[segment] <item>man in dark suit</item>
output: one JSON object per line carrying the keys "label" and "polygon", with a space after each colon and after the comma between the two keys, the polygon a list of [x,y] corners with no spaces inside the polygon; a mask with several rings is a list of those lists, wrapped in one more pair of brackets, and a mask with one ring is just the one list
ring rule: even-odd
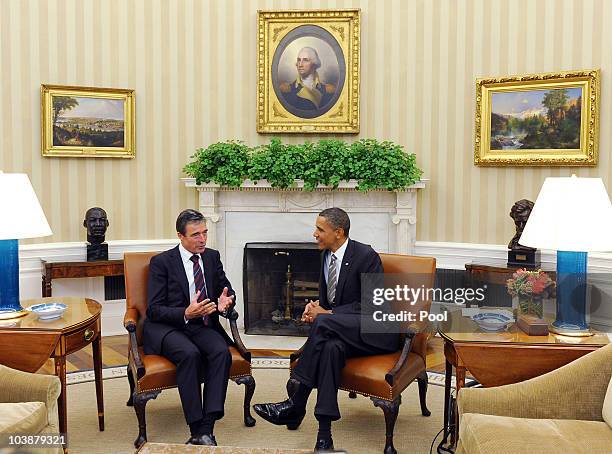
{"label": "man in dark suit", "polygon": [[289,399],[279,403],[257,404],[253,407],[261,417],[274,424],[297,428],[304,417],[307,399],[312,389],[318,388],[317,399],[314,413],[319,425],[315,451],[332,450],[331,422],[340,419],[337,397],[342,371],[346,358],[397,351],[400,336],[396,333],[368,333],[361,329],[361,313],[369,309],[362,306],[361,274],[366,273],[383,273],[380,256],[369,246],[348,238],[350,223],[347,213],[337,207],[321,211],[316,221],[314,236],[322,252],[321,256],[322,264],[319,282],[319,300],[307,304],[302,319],[313,325],[298,363],[292,373],[292,377],[300,382],[298,389]]}
{"label": "man in dark suit", "polygon": [[[206,247],[208,229],[204,217],[200,212],[188,209],[180,213],[176,222],[176,229],[180,242],[178,246],[153,257],[149,267],[147,316],[144,326],[144,350],[146,354],[163,355],[176,365],[177,384],[185,417],[191,432],[190,444],[216,445],[213,429],[215,421],[223,417],[225,400],[231,362],[231,356],[228,346],[232,343],[219,321],[219,314],[226,316],[233,302],[235,294],[224,272],[219,252]],[[201,378],[205,384],[203,398],[201,388]]]}

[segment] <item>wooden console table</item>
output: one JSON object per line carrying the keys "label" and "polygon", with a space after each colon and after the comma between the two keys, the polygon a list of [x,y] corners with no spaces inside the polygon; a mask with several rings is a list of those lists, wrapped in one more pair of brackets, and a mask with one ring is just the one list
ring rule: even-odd
{"label": "wooden console table", "polygon": [[0,328],[0,363],[12,368],[33,373],[40,369],[49,358],[54,358],[55,372],[61,382],[61,392],[58,399],[59,429],[60,433],[67,433],[66,365],[66,356],[92,343],[93,357],[98,414],[99,430],[104,431],[104,421],[101,342],[101,323],[100,316],[102,307],[99,303],[91,299],[72,297],[56,297],[52,299],[45,298],[20,301],[24,309],[32,305],[52,301],[67,304],[67,309],[59,319],[41,321],[33,312],[21,318],[1,321]]}
{"label": "wooden console table", "polygon": [[[508,266],[506,261],[502,260],[491,260],[489,261],[467,263],[465,266],[467,277],[467,285],[474,289],[486,286],[487,289],[485,305],[493,305],[503,307],[508,307],[512,305],[512,298],[509,294],[506,287],[506,283],[508,279],[512,278],[513,273],[523,267],[517,266]],[[543,264],[545,265],[534,269],[543,269],[554,281],[556,278],[556,272],[554,268],[550,268],[550,264]],[[527,268],[533,270],[533,268]]]}
{"label": "wooden console table", "polygon": [[[468,275],[473,281],[490,283],[492,284],[505,285],[508,279],[512,277],[512,274],[522,267],[520,266],[508,266],[506,261],[498,260],[490,260],[492,261],[475,262],[465,264],[465,268],[468,273]],[[534,269],[541,269],[549,274],[553,279],[556,274],[554,269],[550,268],[547,264]],[[527,268],[532,270],[534,268]]]}
{"label": "wooden console table", "polygon": [[55,262],[42,260],[43,269],[42,280],[42,297],[48,297],[52,296],[52,280],[62,278],[79,278],[109,276],[118,276],[124,274],[123,259],[112,260],[88,262],[86,261],[60,262]]}

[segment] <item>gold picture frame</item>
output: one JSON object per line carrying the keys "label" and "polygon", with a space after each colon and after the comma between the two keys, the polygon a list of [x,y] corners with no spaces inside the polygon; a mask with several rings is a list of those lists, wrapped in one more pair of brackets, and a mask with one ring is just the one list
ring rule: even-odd
{"label": "gold picture frame", "polygon": [[331,10],[258,11],[258,49],[257,72],[258,76],[257,95],[258,102],[257,129],[258,133],[359,133],[360,37],[360,9],[355,9]]}
{"label": "gold picture frame", "polygon": [[52,85],[42,84],[41,89],[41,141],[42,155],[49,157],[100,157],[135,158],[135,97],[133,89],[121,89]]}
{"label": "gold picture frame", "polygon": [[474,164],[481,166],[596,166],[598,158],[599,114],[600,92],[600,73],[598,69],[584,70],[477,79],[476,85],[476,111]]}

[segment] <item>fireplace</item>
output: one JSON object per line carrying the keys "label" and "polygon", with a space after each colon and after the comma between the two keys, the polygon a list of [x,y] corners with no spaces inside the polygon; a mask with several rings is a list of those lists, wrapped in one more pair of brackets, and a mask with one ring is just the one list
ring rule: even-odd
{"label": "fireplace", "polygon": [[318,285],[320,266],[320,251],[315,243],[250,242],[245,244],[243,258],[244,325],[246,334],[288,335],[293,336],[308,336],[310,326],[301,322],[301,315],[308,300],[318,300]]}
{"label": "fireplace", "polygon": [[[286,190],[275,189],[265,180],[254,182],[246,180],[239,188],[229,188],[210,183],[197,184],[195,178],[184,178],[185,186],[198,191],[198,207],[207,219],[209,228],[207,246],[219,250],[227,276],[236,289],[243,281],[245,244],[257,242],[298,242],[311,241],[316,217],[323,209],[338,206],[348,212],[351,219],[351,238],[370,245],[377,251],[404,254],[413,254],[416,240],[417,216],[417,191],[425,187],[425,181],[421,181],[403,191],[374,190],[366,192],[358,191],[356,181],[341,182],[337,188],[319,186],[313,191],[303,191],[303,182],[296,181],[296,186]],[[238,326],[243,329],[245,321],[244,295],[239,292],[236,303],[236,309],[240,315]]]}

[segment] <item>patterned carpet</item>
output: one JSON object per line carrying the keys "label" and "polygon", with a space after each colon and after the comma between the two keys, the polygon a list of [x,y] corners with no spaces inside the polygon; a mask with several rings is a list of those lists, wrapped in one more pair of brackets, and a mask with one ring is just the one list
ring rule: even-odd
{"label": "patterned carpet", "polygon": [[[253,369],[289,369],[289,358],[274,358],[262,357],[262,358],[252,358],[252,365]],[[95,378],[93,370],[81,370],[67,373],[67,385],[94,381]],[[113,367],[107,367],[103,369],[103,380],[115,378],[126,377],[127,373],[127,366],[115,366]],[[444,386],[445,376],[441,373],[428,371],[429,384],[439,386]],[[455,378],[453,375],[452,380],[452,386],[455,387]]]}
{"label": "patterned carpet", "polygon": [[[104,380],[104,394],[106,431],[98,432],[94,383],[84,383],[69,385],[67,389],[69,447],[71,453],[101,454],[134,452],[133,442],[138,432],[138,426],[134,409],[125,405],[129,392],[129,387],[126,377]],[[252,428],[245,427],[242,420],[243,387],[230,383],[226,403],[226,416],[216,425],[215,434],[220,445],[267,448],[296,449],[311,449],[314,444],[317,424],[313,417],[314,393],[310,400],[307,416],[298,431],[288,431],[285,427],[273,426],[257,417],[257,425]],[[333,435],[336,448],[345,449],[348,454],[378,454],[383,451],[385,427],[382,411],[374,406],[368,398],[348,399],[348,393],[341,392],[339,396],[342,419],[333,425]],[[427,404],[433,415],[424,418],[420,412],[417,387],[414,383],[402,395],[403,400],[395,430],[395,446],[399,453],[428,453],[431,442],[442,427],[443,399],[444,388],[438,386],[429,386]],[[188,439],[188,429],[185,423],[177,390],[171,389],[164,391],[147,405],[147,433],[150,442],[183,444]],[[271,369],[255,369],[254,374],[257,385],[252,403],[278,401],[285,397],[284,383],[287,377],[287,370]]]}

